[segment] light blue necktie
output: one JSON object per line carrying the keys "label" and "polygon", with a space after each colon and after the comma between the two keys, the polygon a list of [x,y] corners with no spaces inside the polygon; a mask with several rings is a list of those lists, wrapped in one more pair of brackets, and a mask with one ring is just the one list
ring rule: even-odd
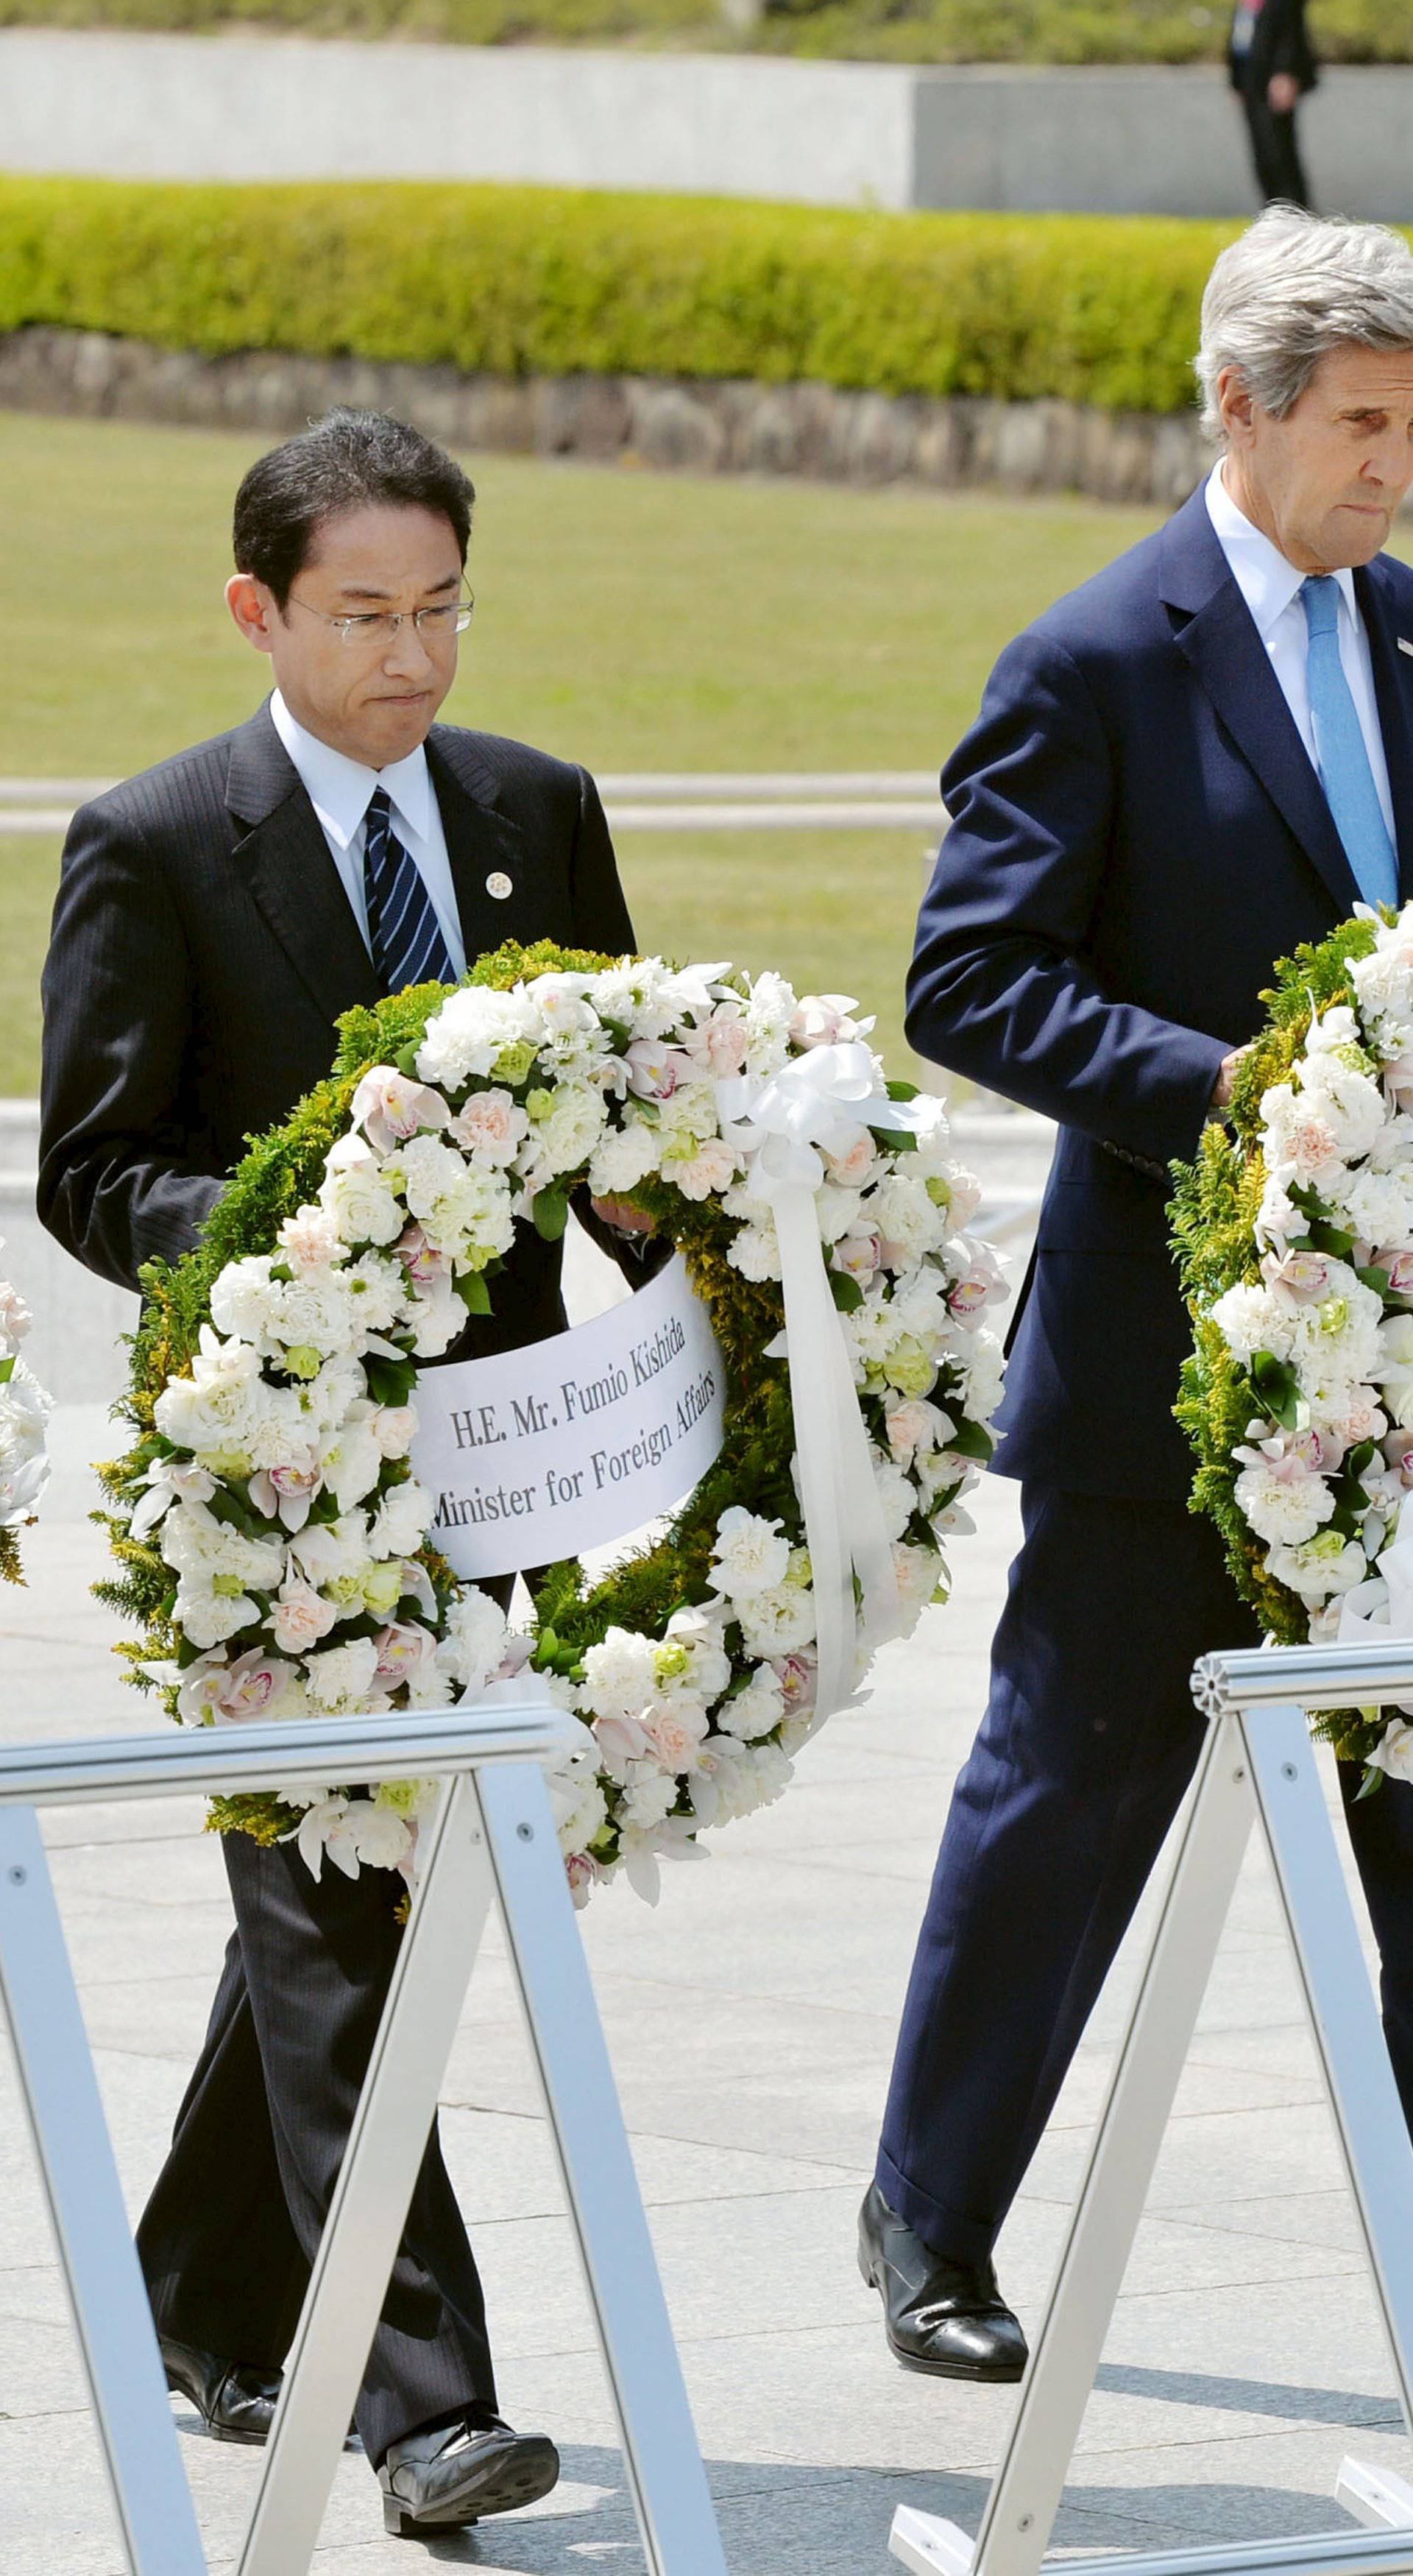
{"label": "light blue necktie", "polygon": [[376,789],[367,807],[364,855],[364,880],[371,949],[376,972],[386,994],[396,993],[407,986],[429,980],[454,983],[457,978],[428,890],[413,858],[394,833],[387,791]]}
{"label": "light blue necktie", "polygon": [[1398,864],[1382,809],[1360,721],[1341,660],[1337,631],[1340,588],[1333,575],[1308,577],[1300,586],[1308,633],[1308,689],[1321,779],[1337,830],[1363,899],[1369,904],[1398,902]]}

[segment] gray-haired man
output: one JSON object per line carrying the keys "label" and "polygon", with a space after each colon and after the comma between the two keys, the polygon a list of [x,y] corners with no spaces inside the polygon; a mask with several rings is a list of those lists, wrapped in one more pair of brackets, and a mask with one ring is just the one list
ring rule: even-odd
{"label": "gray-haired man", "polygon": [[[1167,1248],[1167,1170],[1228,1098],[1235,1055],[1256,1030],[1273,960],[1334,931],[1360,898],[1391,901],[1413,890],[1413,572],[1380,552],[1413,472],[1413,256],[1397,235],[1279,209],[1221,255],[1204,298],[1200,375],[1221,463],[1170,524],[1054,609],[1001,657],[975,728],[942,775],[953,824],[922,912],[907,1026],[917,1050],[1057,1119],[1060,1138],[1014,1344],[1000,1468],[1022,1479],[1025,1538],[994,1644],[989,1710],[954,1797],[907,2000],[876,2178],[862,2211],[862,2264],[883,2295],[891,2347],[912,2366],[958,2377],[1016,2378],[1026,2345],[998,2292],[990,2252],[1194,1763],[1202,1736],[1187,1684],[1199,1652],[1256,1640],[1213,1527],[1185,1509],[1192,1464],[1171,1412],[1189,1332]],[[1378,1798],[1350,1807],[1350,1829],[1383,1956],[1385,2025],[1406,2110],[1413,2116],[1413,1785],[1389,1780]]]}

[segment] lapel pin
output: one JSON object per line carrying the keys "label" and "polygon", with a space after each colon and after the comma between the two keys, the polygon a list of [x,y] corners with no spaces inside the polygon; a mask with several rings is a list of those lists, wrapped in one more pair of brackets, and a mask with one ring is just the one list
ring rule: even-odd
{"label": "lapel pin", "polygon": [[[513,893],[512,879],[502,871],[494,871],[486,878],[486,891],[495,900],[505,900]],[[1405,647],[1406,650],[1413,650],[1413,647]]]}
{"label": "lapel pin", "polygon": [[1413,658],[1413,642],[1400,636],[1396,639],[1399,651]]}

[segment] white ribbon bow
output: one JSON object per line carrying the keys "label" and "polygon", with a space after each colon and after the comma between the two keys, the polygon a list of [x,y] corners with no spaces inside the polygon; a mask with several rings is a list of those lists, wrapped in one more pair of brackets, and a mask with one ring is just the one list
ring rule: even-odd
{"label": "white ribbon bow", "polygon": [[827,1716],[854,1697],[860,1645],[855,1576],[861,1593],[864,1647],[870,1655],[901,1627],[897,1581],[845,1338],[826,1270],[814,1195],[826,1176],[820,1148],[845,1153],[863,1129],[916,1130],[922,1114],[880,1090],[875,1060],[865,1043],[850,1041],[808,1049],[770,1078],[741,1075],[720,1079],[715,1087],[723,1135],[745,1157],[747,1190],[771,1206],[780,1251],[789,1372],[801,1495],[817,1620],[817,1715]]}

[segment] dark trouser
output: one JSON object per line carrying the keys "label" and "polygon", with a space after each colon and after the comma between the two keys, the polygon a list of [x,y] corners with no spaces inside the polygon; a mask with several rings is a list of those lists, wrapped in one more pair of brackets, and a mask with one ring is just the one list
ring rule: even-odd
{"label": "dark trouser", "polygon": [[[965,2263],[985,2261],[1040,2138],[1095,2000],[1194,1768],[1204,1731],[1188,1690],[1191,1667],[1202,1652],[1258,1642],[1257,1624],[1232,1587],[1216,1531],[1180,1504],[1086,1497],[1028,1485],[1023,1492],[1024,1539],[994,1642],[990,1705],[953,1797],[907,1994],[877,2168],[886,2201],[935,2249]],[[1340,1765],[1349,1828],[1382,1957],[1384,2024],[1405,2109],[1413,2128],[1413,1785],[1386,1780],[1375,1797],[1353,1805],[1358,1767]]]}
{"label": "dark trouser", "polygon": [[[242,2363],[278,2368],[291,2342],[401,1940],[393,1909],[403,1885],[393,1873],[372,1869],[351,1880],[327,1861],[317,1883],[290,1843],[266,1849],[237,1833],[223,1843],[237,1920],[203,2049],[178,2115],[173,2143],[138,2230],[139,2250],[157,2324],[173,2337]],[[433,2126],[356,2409],[357,2428],[375,2466],[392,2440],[478,2401],[494,2406],[494,2381],[479,2280]]]}
{"label": "dark trouser", "polygon": [[1240,92],[1248,128],[1258,188],[1266,204],[1279,200],[1309,208],[1311,200],[1297,141],[1295,112],[1277,113],[1270,108],[1264,81],[1252,81]]}

